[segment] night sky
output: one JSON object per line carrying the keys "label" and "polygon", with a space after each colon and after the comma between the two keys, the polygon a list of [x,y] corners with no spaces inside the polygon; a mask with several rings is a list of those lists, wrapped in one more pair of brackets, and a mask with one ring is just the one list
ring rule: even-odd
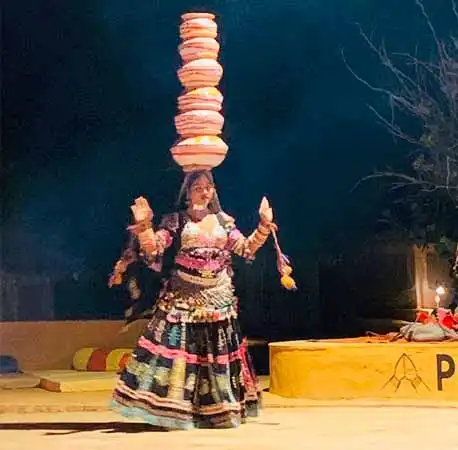
{"label": "night sky", "polygon": [[[337,249],[342,241],[351,242],[369,230],[378,213],[374,187],[365,185],[352,194],[351,189],[358,179],[377,168],[402,164],[408,146],[396,144],[368,110],[367,103],[386,111],[386,100],[356,81],[342,61],[342,49],[353,68],[372,83],[389,85],[391,81],[360,36],[357,23],[394,52],[415,52],[418,47],[427,57],[432,48],[431,36],[413,0],[294,0],[226,0],[201,2],[180,0],[80,0],[71,2],[26,0],[11,2],[4,8],[3,79],[3,133],[5,196],[4,206],[5,266],[13,270],[50,271],[55,264],[62,270],[96,273],[105,277],[122,246],[125,236],[123,229],[129,220],[129,204],[138,195],[146,195],[157,215],[171,210],[181,182],[181,173],[168,154],[176,137],[173,123],[180,87],[175,72],[179,65],[178,30],[181,13],[202,9],[217,13],[220,28],[221,60],[225,71],[221,89],[225,97],[225,139],[231,147],[226,161],[214,172],[223,206],[247,233],[256,225],[258,204],[265,193],[271,201],[280,227],[283,247],[297,261],[312,260],[332,243]],[[448,0],[428,0],[424,1],[438,31],[446,35],[452,22]]]}

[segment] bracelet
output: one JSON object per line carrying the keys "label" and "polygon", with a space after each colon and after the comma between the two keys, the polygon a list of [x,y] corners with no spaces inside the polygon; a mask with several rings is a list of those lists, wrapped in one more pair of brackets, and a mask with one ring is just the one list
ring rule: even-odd
{"label": "bracelet", "polygon": [[270,234],[271,230],[270,226],[261,222],[258,226],[258,232],[263,235],[266,236],[267,236]]}
{"label": "bracelet", "polygon": [[156,236],[152,237],[154,238],[148,237],[144,237],[142,240],[139,235],[139,237],[140,245],[143,250],[149,252],[149,253],[153,253],[157,252],[157,246],[158,248]]}
{"label": "bracelet", "polygon": [[134,224],[129,226],[128,229],[132,234],[138,235],[143,232],[148,230],[148,229],[152,228],[152,223],[149,219],[144,221],[138,222]]}

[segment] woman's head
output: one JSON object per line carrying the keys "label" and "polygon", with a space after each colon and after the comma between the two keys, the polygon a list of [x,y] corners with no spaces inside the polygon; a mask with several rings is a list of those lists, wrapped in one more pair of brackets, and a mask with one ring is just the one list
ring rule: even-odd
{"label": "woman's head", "polygon": [[189,173],[186,176],[180,191],[179,199],[179,203],[182,203],[183,198],[185,195],[188,206],[194,209],[208,209],[215,214],[221,210],[214,182],[213,177],[210,171],[202,170]]}
{"label": "woman's head", "polygon": [[215,194],[215,187],[213,182],[210,178],[207,173],[202,173],[190,183],[187,189],[187,199],[192,207],[203,208],[207,208],[210,202],[212,201]]}

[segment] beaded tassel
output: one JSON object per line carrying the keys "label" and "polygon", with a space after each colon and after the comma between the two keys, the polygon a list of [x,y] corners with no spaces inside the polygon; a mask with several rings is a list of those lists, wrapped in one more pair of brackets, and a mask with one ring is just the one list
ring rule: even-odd
{"label": "beaded tassel", "polygon": [[274,244],[277,255],[277,268],[281,276],[280,281],[283,287],[287,289],[293,291],[297,290],[297,286],[295,280],[291,276],[293,270],[289,259],[282,251],[280,247],[278,238],[276,230],[276,226],[272,226],[271,229],[272,235],[274,240]]}

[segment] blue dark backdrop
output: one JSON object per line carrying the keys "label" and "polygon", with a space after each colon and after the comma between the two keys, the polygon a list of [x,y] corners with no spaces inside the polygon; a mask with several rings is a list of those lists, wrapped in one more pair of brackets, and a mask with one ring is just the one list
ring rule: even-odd
{"label": "blue dark backdrop", "polygon": [[[338,248],[341,241],[357,240],[370,231],[377,209],[373,190],[368,187],[349,193],[356,181],[376,167],[400,164],[405,148],[396,144],[368,111],[367,102],[384,109],[384,99],[366,89],[352,77],[342,60],[342,48],[354,69],[376,84],[390,82],[359,34],[357,22],[377,40],[384,38],[389,49],[400,52],[420,49],[428,54],[432,46],[429,32],[413,0],[295,0],[216,0],[212,1],[164,0],[119,0],[39,1],[25,0],[12,2],[4,9],[3,106],[3,128],[5,191],[3,224],[8,233],[4,264],[12,270],[50,270],[57,264],[69,270],[96,274],[104,278],[122,246],[123,228],[129,219],[129,204],[136,195],[145,194],[158,214],[171,209],[182,177],[167,152],[175,138],[173,119],[180,88],[175,72],[180,62],[177,53],[179,19],[183,12],[205,9],[217,13],[220,27],[221,59],[225,72],[221,88],[225,96],[225,138],[231,148],[225,163],[214,172],[225,209],[237,217],[241,228],[248,232],[255,224],[259,201],[264,193],[269,196],[281,228],[283,245],[299,264],[313,259],[326,248]],[[451,11],[447,1],[426,0],[426,6],[439,32],[448,33]],[[84,295],[95,296],[90,286]],[[25,236],[36,236],[29,245]]]}

